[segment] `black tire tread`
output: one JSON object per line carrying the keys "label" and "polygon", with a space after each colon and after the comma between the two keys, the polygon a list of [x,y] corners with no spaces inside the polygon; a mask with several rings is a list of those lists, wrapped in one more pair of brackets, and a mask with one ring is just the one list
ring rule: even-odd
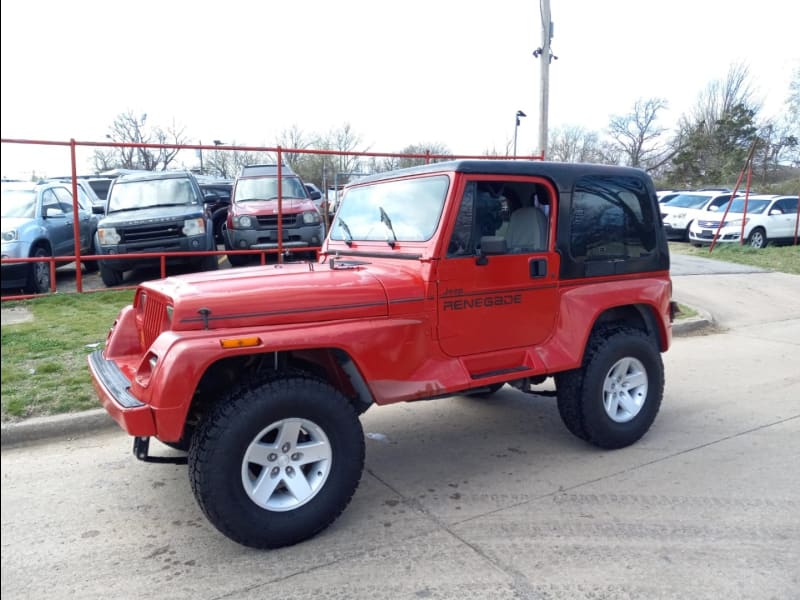
{"label": "black tire tread", "polygon": [[[587,417],[585,404],[592,399],[587,399],[584,384],[586,380],[596,375],[593,371],[595,358],[606,350],[607,346],[617,343],[618,338],[629,338],[638,339],[650,345],[655,344],[650,336],[639,329],[624,325],[600,326],[593,332],[588,341],[581,368],[558,374],[556,378],[558,411],[567,429],[575,436],[596,446],[607,449],[617,449],[628,445],[633,442],[624,442],[606,432],[600,427],[594,427]],[[648,429],[659,410],[664,388],[663,363],[658,347],[654,346],[657,367],[660,373],[658,378],[649,378],[648,402],[653,403],[650,408],[651,415],[645,424],[644,431]]]}
{"label": "black tire tread", "polygon": [[265,537],[255,526],[244,531],[233,522],[229,515],[218,510],[216,497],[219,491],[204,481],[208,461],[215,450],[219,448],[229,433],[225,425],[236,416],[246,412],[249,407],[262,402],[269,402],[270,394],[286,392],[301,386],[318,390],[325,398],[325,402],[349,421],[353,432],[359,432],[359,451],[353,456],[335,456],[334,461],[351,460],[356,462],[347,466],[347,470],[358,469],[359,478],[364,466],[365,446],[363,432],[352,404],[340,393],[327,383],[316,377],[301,372],[287,371],[252,374],[217,403],[198,428],[192,439],[188,460],[190,484],[198,504],[205,515],[222,533],[241,544],[260,549],[275,548],[290,545],[311,537],[327,527],[343,512],[355,493],[358,482],[326,517],[325,521],[315,524],[313,528],[290,535]]}

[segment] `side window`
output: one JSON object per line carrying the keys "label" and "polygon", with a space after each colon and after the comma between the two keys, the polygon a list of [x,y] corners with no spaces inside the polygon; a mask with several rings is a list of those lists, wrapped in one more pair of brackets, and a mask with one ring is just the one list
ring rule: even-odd
{"label": "side window", "polygon": [[456,219],[455,226],[448,245],[447,257],[468,256],[474,255],[473,226],[474,201],[476,186],[476,182],[469,182],[466,186],[464,192]]}
{"label": "side window", "polygon": [[504,238],[508,254],[528,253],[545,251],[548,247],[549,209],[552,204],[545,185],[530,182],[494,180],[469,182],[466,187],[448,249],[448,256],[473,256],[480,246],[480,238],[487,236]]}
{"label": "side window", "polygon": [[781,209],[784,214],[796,214],[798,211],[798,203],[800,203],[800,200],[796,199],[784,199],[777,201],[774,207]]}
{"label": "side window", "polygon": [[712,210],[712,207],[716,207],[720,209],[728,203],[730,199],[730,195],[726,195],[715,199],[709,204],[708,210]]}
{"label": "side window", "polygon": [[52,188],[43,192],[42,199],[42,214],[46,216],[63,216],[64,212],[61,205]]}
{"label": "side window", "polygon": [[650,254],[654,251],[656,243],[655,219],[647,190],[643,182],[636,178],[591,176],[580,179],[575,187],[570,224],[570,254],[577,260],[615,260],[629,258],[636,258]]}
{"label": "side window", "polygon": [[73,203],[72,194],[66,188],[60,187],[52,188],[57,198],[63,212],[68,214],[72,214],[73,208]]}

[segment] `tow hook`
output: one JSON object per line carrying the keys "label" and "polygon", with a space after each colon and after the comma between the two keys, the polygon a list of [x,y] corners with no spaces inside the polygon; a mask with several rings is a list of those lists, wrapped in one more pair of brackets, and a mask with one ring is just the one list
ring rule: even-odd
{"label": "tow hook", "polygon": [[137,459],[145,462],[156,463],[181,464],[187,464],[188,462],[187,456],[153,456],[149,455],[149,446],[150,438],[138,436],[134,437],[133,446],[133,453]]}

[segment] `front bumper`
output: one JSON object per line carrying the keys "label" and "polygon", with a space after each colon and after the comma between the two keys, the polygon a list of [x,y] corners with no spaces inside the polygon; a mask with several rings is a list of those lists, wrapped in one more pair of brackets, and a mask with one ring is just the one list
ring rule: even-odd
{"label": "front bumper", "polygon": [[[711,244],[717,229],[703,229],[699,231],[690,228],[689,236],[690,242],[698,244]],[[716,241],[717,243],[724,242],[739,242],[741,230],[728,227],[720,229],[719,235]]]}
{"label": "front bumper", "polygon": [[[275,249],[279,247],[277,229],[227,229],[229,247],[233,250],[258,249]],[[325,231],[322,223],[300,227],[282,227],[282,234],[281,247],[320,247],[325,237]]]}
{"label": "front bumper", "polygon": [[94,387],[103,406],[108,413],[129,435],[138,436],[156,436],[156,426],[153,412],[149,406],[143,403],[130,394],[130,382],[114,362],[103,358],[103,350],[98,350],[88,355],[89,370]]}

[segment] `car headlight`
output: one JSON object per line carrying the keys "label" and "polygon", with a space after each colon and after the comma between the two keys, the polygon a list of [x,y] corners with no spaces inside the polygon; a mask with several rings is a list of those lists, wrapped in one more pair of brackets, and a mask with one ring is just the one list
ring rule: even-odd
{"label": "car headlight", "polygon": [[724,225],[731,226],[741,226],[742,224],[746,224],[750,221],[749,217],[744,219],[738,219],[730,221],[725,222]]}
{"label": "car headlight", "polygon": [[111,227],[98,228],[97,232],[99,241],[101,245],[116,245],[120,243],[121,237],[118,233],[115,228]]}
{"label": "car headlight", "polygon": [[317,224],[321,222],[321,218],[318,210],[314,210],[312,211],[306,211],[302,213],[302,219],[304,224]]}
{"label": "car headlight", "polygon": [[252,217],[248,215],[241,215],[233,218],[233,222],[234,226],[238,228],[251,228],[253,225]]}
{"label": "car headlight", "polygon": [[15,228],[11,230],[5,231],[2,232],[2,242],[13,242],[18,240],[18,232]]}
{"label": "car headlight", "polygon": [[673,214],[672,217],[676,219],[683,219],[685,218],[687,213],[685,212],[679,212]]}
{"label": "car headlight", "polygon": [[188,219],[184,221],[183,231],[184,235],[189,236],[193,236],[205,234],[205,220],[202,218],[196,218],[192,219]]}

